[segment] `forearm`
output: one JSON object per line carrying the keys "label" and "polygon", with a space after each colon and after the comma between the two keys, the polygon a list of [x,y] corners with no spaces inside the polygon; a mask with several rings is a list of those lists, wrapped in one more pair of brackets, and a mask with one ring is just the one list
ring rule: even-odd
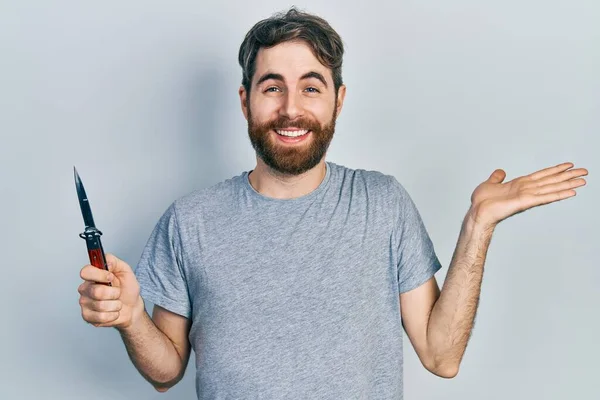
{"label": "forearm", "polygon": [[468,342],[472,329],[478,305],[486,255],[491,239],[494,227],[477,224],[470,209],[464,219],[456,248],[451,261],[448,272],[438,299],[435,304],[430,314],[427,332],[428,347],[430,351],[432,367],[448,375],[456,374]]}
{"label": "forearm", "polygon": [[141,375],[156,388],[161,391],[167,390],[181,379],[181,374],[184,369],[182,359],[171,340],[161,331],[157,328],[148,314],[145,310],[141,296],[140,298],[141,308],[137,310],[137,314],[129,327],[120,329],[119,332],[132,362]]}

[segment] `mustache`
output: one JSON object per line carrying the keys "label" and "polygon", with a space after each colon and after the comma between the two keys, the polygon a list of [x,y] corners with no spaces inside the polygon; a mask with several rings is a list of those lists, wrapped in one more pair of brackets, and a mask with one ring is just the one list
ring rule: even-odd
{"label": "mustache", "polygon": [[262,131],[266,131],[270,130],[292,128],[290,127],[297,128],[303,130],[319,131],[321,128],[320,124],[316,121],[306,118],[300,118],[293,120],[283,117],[279,117],[279,118],[260,124],[259,123],[257,127]]}

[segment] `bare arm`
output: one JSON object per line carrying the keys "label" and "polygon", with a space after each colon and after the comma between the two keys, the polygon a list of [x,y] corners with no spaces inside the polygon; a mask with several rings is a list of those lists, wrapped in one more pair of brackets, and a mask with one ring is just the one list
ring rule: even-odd
{"label": "bare arm", "polygon": [[472,205],[464,219],[456,248],[441,293],[434,278],[418,288],[400,295],[403,323],[413,345],[425,367],[437,375],[450,378],[456,376],[471,333],[478,305],[485,260],[495,226],[506,218],[529,209],[569,198],[575,195],[574,189],[585,184],[585,180],[578,177],[588,174],[586,169],[570,170],[572,163],[563,163],[502,184],[507,174],[502,170],[495,170],[490,177],[476,188],[471,198]]}
{"label": "bare arm", "polygon": [[478,305],[485,260],[492,234],[493,228],[485,228],[475,224],[468,214],[463,223],[458,242],[441,293],[434,279],[414,290],[401,294],[400,298],[405,328],[416,351],[424,366],[430,371],[441,377],[451,378],[456,376],[471,333]]}
{"label": "bare arm", "polygon": [[129,327],[118,329],[131,360],[141,375],[159,391],[163,393],[182,379],[190,356],[190,345],[188,339],[190,324],[188,319],[168,311],[161,307],[155,305],[152,320],[145,310],[142,298],[140,297],[136,316]]}
{"label": "bare arm", "polygon": [[471,333],[478,305],[485,260],[492,234],[492,228],[485,228],[475,224],[468,214],[463,223],[458,241],[441,293],[434,278],[418,288],[400,295],[403,323],[413,346],[424,366],[433,373],[439,376],[449,378],[456,376]]}
{"label": "bare arm", "polygon": [[470,336],[478,306],[485,261],[494,227],[477,225],[468,213],[463,224],[456,248],[439,299],[432,308],[427,331],[427,341],[429,345],[433,369],[444,375],[452,377],[456,375]]}

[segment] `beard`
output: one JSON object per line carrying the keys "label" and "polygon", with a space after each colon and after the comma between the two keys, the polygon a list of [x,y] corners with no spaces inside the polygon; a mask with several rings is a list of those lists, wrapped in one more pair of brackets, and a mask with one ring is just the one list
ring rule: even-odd
{"label": "beard", "polygon": [[[308,118],[300,118],[293,121],[281,116],[276,119],[262,123],[253,120],[250,110],[248,110],[248,132],[250,140],[254,149],[263,162],[273,170],[284,175],[299,175],[315,167],[324,157],[334,136],[337,102],[330,122],[322,127],[318,122]],[[278,134],[271,131],[284,128],[294,127],[300,130],[306,130],[310,131],[311,138],[307,138],[307,142],[294,145],[287,145],[278,142],[277,138],[270,136]]]}

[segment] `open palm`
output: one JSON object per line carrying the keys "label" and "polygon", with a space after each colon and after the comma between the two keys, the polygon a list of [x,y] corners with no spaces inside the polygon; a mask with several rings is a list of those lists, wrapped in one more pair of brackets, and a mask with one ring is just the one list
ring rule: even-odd
{"label": "open palm", "polygon": [[519,177],[507,182],[503,183],[506,176],[505,170],[499,169],[495,170],[487,180],[478,185],[471,197],[472,208],[477,222],[494,225],[513,215],[534,207],[562,200],[576,195],[575,188],[585,185],[586,181],[581,176],[586,176],[588,172],[585,168],[572,169],[573,163],[563,163],[552,167],[546,168],[525,176]]}

